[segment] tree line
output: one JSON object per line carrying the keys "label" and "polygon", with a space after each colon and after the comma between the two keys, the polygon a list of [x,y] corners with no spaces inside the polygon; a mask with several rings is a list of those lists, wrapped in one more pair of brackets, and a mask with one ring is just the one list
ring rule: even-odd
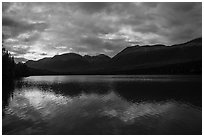
{"label": "tree line", "polygon": [[14,58],[4,47],[2,44],[2,78],[3,80],[1,81],[6,82],[12,80],[16,78],[28,76],[29,71],[27,66],[23,63],[15,63]]}

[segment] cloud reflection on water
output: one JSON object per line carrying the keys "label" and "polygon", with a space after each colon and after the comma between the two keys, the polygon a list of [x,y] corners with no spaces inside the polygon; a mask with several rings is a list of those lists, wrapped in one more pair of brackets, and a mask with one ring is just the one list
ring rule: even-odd
{"label": "cloud reflection on water", "polygon": [[[145,102],[135,103],[129,102],[121,97],[113,91],[102,95],[92,93],[90,94],[82,93],[76,96],[64,96],[60,94],[57,94],[51,91],[45,91],[35,88],[33,89],[25,89],[20,91],[16,90],[6,109],[6,115],[3,121],[3,127],[8,127],[12,125],[16,125],[15,131],[8,130],[6,134],[20,134],[18,133],[27,134],[147,134],[151,133],[160,134],[177,133],[182,132],[182,128],[186,132],[192,133],[198,131],[202,130],[194,127],[200,127],[202,115],[200,110],[192,106],[174,101],[152,102]],[[11,120],[13,116],[16,120]],[[24,123],[24,127],[22,129],[22,123]],[[37,129],[43,127],[41,131]]]}

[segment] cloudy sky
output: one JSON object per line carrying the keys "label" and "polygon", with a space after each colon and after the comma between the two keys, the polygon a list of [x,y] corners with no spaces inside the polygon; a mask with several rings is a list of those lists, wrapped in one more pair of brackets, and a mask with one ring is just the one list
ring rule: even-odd
{"label": "cloudy sky", "polygon": [[155,44],[159,43],[169,45],[184,42],[202,36],[202,3],[3,3],[2,25],[4,44],[13,56],[19,60],[31,59],[35,60],[46,57],[50,57],[59,54],[71,52],[78,53],[82,55],[88,54],[91,55],[96,55],[102,53],[106,54],[112,57],[127,46],[151,44]]}

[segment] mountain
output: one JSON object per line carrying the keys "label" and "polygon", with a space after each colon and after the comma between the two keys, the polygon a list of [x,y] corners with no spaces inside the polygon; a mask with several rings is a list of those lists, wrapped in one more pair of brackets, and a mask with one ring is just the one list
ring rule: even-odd
{"label": "mountain", "polygon": [[105,63],[109,62],[111,58],[109,56],[102,54],[98,54],[100,55],[94,56],[85,55],[84,58],[90,63],[96,64]]}
{"label": "mountain", "polygon": [[26,62],[26,65],[31,68],[38,69],[49,70],[47,71],[66,73],[64,72],[75,73],[79,72],[81,73],[85,71],[95,70],[96,69],[100,69],[101,65],[105,65],[109,62],[111,58],[103,54],[102,54],[95,56],[91,56],[87,55],[83,56],[73,53],[65,53],[67,54],[57,55],[51,58],[44,58],[37,61],[34,61],[30,60]]}
{"label": "mountain", "polygon": [[112,58],[102,54],[95,56],[91,56],[87,55],[83,56],[73,53],[68,53],[60,55],[57,55],[51,58],[45,58],[35,61],[30,60],[26,62],[26,65],[31,68],[50,71],[59,74],[194,74],[201,73],[202,69],[202,38],[198,38],[188,42],[180,44],[173,45],[171,46],[167,46],[159,44],[155,45],[148,45],[140,46],[138,45],[126,48],[120,52]]}
{"label": "mountain", "polygon": [[202,38],[198,38],[191,41],[184,43],[170,46],[160,45],[152,45],[127,47],[111,59],[111,66],[113,66],[113,68],[119,68],[123,67],[124,69],[128,68],[129,69],[134,67],[135,68],[146,68],[156,66],[161,66],[169,64],[181,63],[194,61],[201,60],[202,58]]}

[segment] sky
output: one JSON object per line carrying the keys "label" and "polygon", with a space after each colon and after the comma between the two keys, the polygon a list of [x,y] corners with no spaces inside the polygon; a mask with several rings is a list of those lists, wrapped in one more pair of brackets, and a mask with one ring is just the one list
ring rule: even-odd
{"label": "sky", "polygon": [[4,47],[16,58],[16,61],[37,60],[43,58],[70,52],[77,53],[81,55],[92,55],[105,54],[111,57],[115,55],[123,49],[129,46],[139,45],[158,44],[172,45],[188,41],[202,36],[202,3],[187,3],[183,2],[169,3],[151,3],[147,2],[143,3],[127,3],[123,2],[105,3],[97,2],[93,3],[87,2],[69,3],[35,3],[31,2],[25,3],[4,3],[2,5],[2,30],[4,43]]}

